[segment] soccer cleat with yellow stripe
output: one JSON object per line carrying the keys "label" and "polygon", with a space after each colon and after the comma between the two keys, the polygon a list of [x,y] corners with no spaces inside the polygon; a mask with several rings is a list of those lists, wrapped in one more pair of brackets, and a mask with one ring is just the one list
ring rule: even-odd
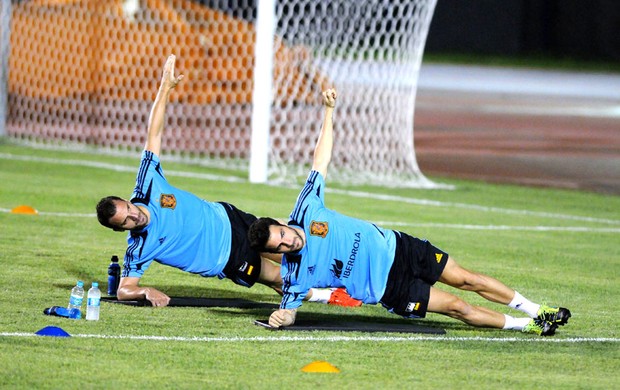
{"label": "soccer cleat with yellow stripe", "polygon": [[553,336],[558,325],[538,318],[533,318],[522,330],[523,333],[531,333],[536,334],[540,336]]}
{"label": "soccer cleat with yellow stripe", "polygon": [[560,307],[552,307],[547,305],[543,303],[540,307],[537,314],[537,319],[543,320],[557,325],[562,326],[567,323],[570,317],[571,317],[571,313],[568,309]]}

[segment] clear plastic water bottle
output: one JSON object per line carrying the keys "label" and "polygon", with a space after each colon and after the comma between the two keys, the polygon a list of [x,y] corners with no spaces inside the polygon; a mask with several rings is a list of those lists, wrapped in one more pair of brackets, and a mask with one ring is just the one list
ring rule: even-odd
{"label": "clear plastic water bottle", "polygon": [[119,283],[120,279],[120,268],[118,256],[113,255],[111,259],[111,262],[108,268],[108,281],[107,292],[108,296],[116,296]]}
{"label": "clear plastic water bottle", "polygon": [[93,281],[92,286],[88,291],[87,300],[87,305],[86,320],[99,320],[100,305],[101,297],[101,293],[98,287],[98,283]]}
{"label": "clear plastic water bottle", "polygon": [[68,309],[77,309],[82,310],[82,305],[84,294],[83,281],[78,281],[71,291],[70,301],[69,302]]}

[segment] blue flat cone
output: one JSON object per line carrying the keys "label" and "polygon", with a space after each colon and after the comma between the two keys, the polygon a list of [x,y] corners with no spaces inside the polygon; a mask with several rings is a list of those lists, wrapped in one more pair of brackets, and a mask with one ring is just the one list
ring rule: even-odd
{"label": "blue flat cone", "polygon": [[41,336],[62,337],[69,337],[71,336],[67,332],[60,328],[55,326],[48,326],[34,333],[37,335]]}

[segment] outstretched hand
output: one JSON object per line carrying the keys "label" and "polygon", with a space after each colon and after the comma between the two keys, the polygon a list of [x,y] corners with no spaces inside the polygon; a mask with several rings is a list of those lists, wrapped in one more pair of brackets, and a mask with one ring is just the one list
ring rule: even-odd
{"label": "outstretched hand", "polygon": [[326,90],[322,93],[323,99],[323,105],[330,108],[334,108],[336,103],[337,93],[336,89],[335,88],[331,88]]}
{"label": "outstretched hand", "polygon": [[176,57],[175,55],[170,55],[167,59],[164,67],[163,74],[161,82],[161,86],[170,89],[175,88],[184,76],[182,74],[175,77],[174,73],[174,69]]}

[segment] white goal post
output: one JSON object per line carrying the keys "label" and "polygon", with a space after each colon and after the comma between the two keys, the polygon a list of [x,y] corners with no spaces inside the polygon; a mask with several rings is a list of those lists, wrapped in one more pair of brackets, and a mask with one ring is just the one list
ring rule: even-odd
{"label": "white goal post", "polygon": [[425,43],[436,0],[33,0],[12,2],[6,135],[21,141],[50,145],[80,145],[107,153],[134,152],[143,146],[150,107],[158,86],[162,63],[170,52],[177,55],[177,70],[187,76],[171,96],[162,148],[167,157],[223,167],[249,170],[251,182],[300,182],[306,176],[321,120],[320,92],[326,87],[337,87],[340,96],[335,114],[335,145],[329,176],[346,183],[420,187],[436,187],[419,171],[414,150],[414,110],[418,76]]}

